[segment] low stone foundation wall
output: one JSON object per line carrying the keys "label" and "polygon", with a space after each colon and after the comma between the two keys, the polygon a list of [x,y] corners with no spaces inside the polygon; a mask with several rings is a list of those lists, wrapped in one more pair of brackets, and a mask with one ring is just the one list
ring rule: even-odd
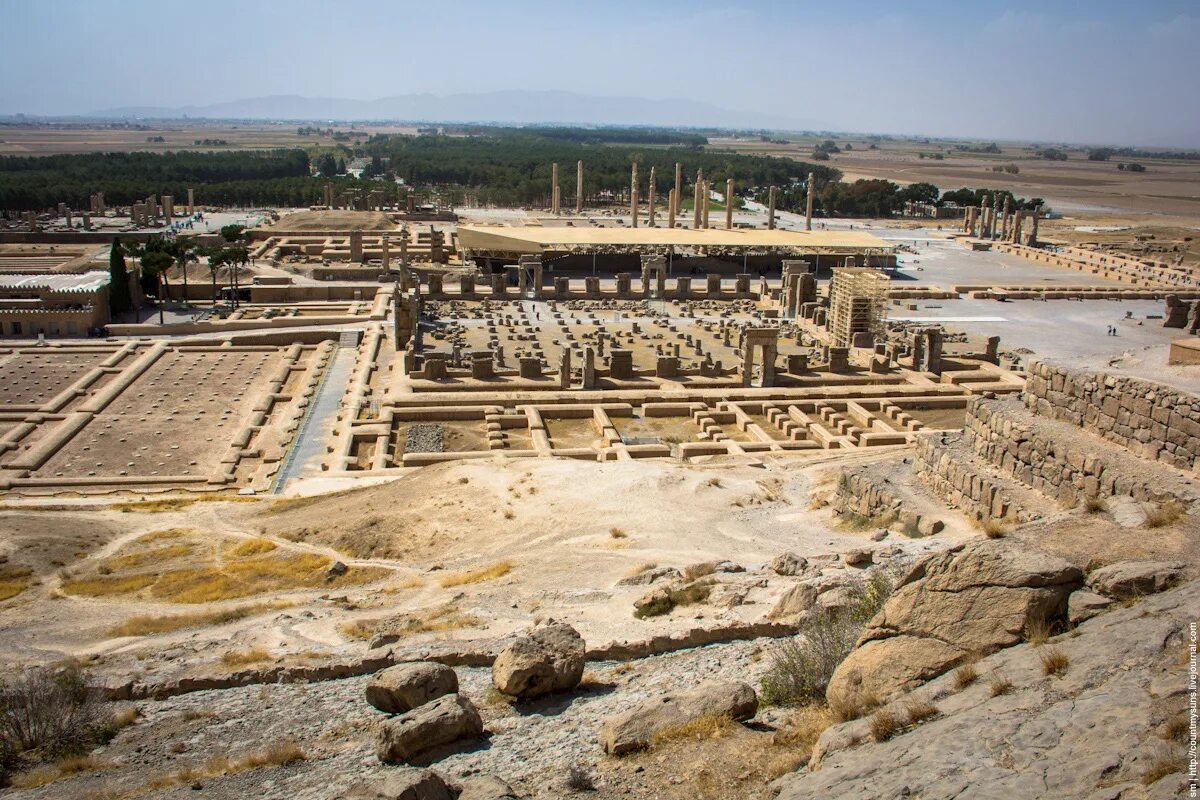
{"label": "low stone foundation wall", "polygon": [[1048,496],[1069,505],[1088,497],[1127,496],[1141,502],[1161,502],[1182,499],[1167,486],[1151,476],[1138,474],[1137,464],[1118,466],[1110,459],[1097,455],[1087,444],[1087,434],[1079,433],[1081,440],[1074,442],[1046,431],[1040,432],[1011,412],[1022,409],[1010,401],[973,398],[969,403],[964,432],[965,441],[976,455],[1008,476]]}
{"label": "low stone foundation wall", "polygon": [[965,435],[961,432],[917,435],[915,442],[914,473],[929,486],[931,490],[950,506],[958,508],[979,519],[1002,519],[1023,522],[1040,517],[1041,513],[1037,508],[1024,508],[1001,483],[988,474],[976,461],[961,457],[965,443]]}
{"label": "low stone foundation wall", "polygon": [[1105,439],[1124,446],[1137,456],[1166,463],[1177,468],[1195,470],[1200,459],[1200,397],[1143,380],[1104,374],[1076,372],[1042,362],[1034,362],[1029,366],[1025,395],[1026,405],[1038,415],[1071,423]]}
{"label": "low stone foundation wall", "polygon": [[872,466],[845,469],[840,476],[837,490],[832,501],[833,507],[841,512],[858,514],[867,517],[893,517],[909,536],[927,536],[941,531],[944,526],[943,520],[916,512],[895,487],[880,480],[878,475],[872,473]]}

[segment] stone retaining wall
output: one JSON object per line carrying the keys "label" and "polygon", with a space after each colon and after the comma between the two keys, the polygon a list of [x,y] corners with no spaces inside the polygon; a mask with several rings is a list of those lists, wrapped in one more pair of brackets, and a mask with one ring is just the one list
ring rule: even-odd
{"label": "stone retaining wall", "polygon": [[1042,516],[1039,510],[1021,506],[1008,490],[975,461],[956,456],[953,446],[964,442],[964,432],[919,434],[915,441],[914,473],[930,487],[932,491],[949,505],[961,509],[978,519],[1004,519],[1024,522]]}
{"label": "stone retaining wall", "polygon": [[1200,397],[1151,382],[1113,375],[1076,372],[1042,362],[1034,362],[1029,366],[1025,395],[1026,405],[1038,415],[1071,423],[1105,439],[1124,446],[1136,455],[1183,469],[1195,470],[1200,459]]}

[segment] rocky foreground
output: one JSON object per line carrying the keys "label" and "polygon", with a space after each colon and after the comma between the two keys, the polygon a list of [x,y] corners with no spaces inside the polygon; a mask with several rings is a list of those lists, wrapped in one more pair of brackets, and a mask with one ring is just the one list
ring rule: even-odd
{"label": "rocky foreground", "polygon": [[[351,678],[206,689],[136,703],[140,717],[92,754],[85,769],[12,792],[17,797],[133,797],[400,798],[407,800],[494,800],[580,795],[598,798],[853,797],[990,798],[1161,798],[1181,796],[1186,768],[1189,648],[1200,613],[1200,581],[1189,582],[1183,563],[1124,561],[1088,571],[1015,542],[981,539],[919,560],[859,635],[856,645],[828,680],[828,709],[778,707],[764,702],[762,677],[779,670],[779,640],[761,639],[715,644],[629,660],[588,661],[587,645],[570,625],[547,622],[510,639],[487,666],[449,666],[435,661],[405,662]],[[787,572],[787,557],[773,566]]]}

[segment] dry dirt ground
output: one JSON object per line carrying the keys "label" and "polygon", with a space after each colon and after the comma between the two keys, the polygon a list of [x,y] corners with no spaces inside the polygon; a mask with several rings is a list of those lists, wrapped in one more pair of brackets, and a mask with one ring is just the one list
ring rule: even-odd
{"label": "dry dirt ground", "polygon": [[391,230],[396,227],[387,214],[378,212],[334,211],[299,211],[283,216],[278,222],[266,228],[284,231],[328,231],[371,230]]}

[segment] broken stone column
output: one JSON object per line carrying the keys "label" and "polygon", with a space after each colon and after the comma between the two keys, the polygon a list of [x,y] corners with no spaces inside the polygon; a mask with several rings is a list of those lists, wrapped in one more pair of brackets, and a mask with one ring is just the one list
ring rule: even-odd
{"label": "broken stone column", "polygon": [[519,377],[523,379],[530,380],[541,378],[542,376],[541,359],[535,356],[520,356],[518,360]]}
{"label": "broken stone column", "polygon": [[583,170],[583,161],[579,160],[577,164],[576,208],[576,214],[582,214],[584,205]]}
{"label": "broken stone column", "polygon": [[381,237],[381,268],[385,271],[389,270],[390,262],[389,236],[385,232]]}
{"label": "broken stone column", "polygon": [[719,297],[721,293],[721,275],[714,273],[710,273],[705,277],[707,278],[706,293],[708,297]]}
{"label": "broken stone column", "polygon": [[769,188],[768,209],[768,229],[774,230],[776,226],[776,213],[777,189],[774,185]]}
{"label": "broken stone column", "polygon": [[351,262],[363,262],[363,234],[361,230],[352,230],[349,234],[349,257]]}
{"label": "broken stone column", "polygon": [[1028,241],[1028,246],[1033,247],[1037,247],[1039,221],[1040,213],[1038,209],[1036,209],[1032,212],[1031,219],[1031,228]]}
{"label": "broken stone column", "polygon": [[631,380],[634,376],[633,370],[632,351],[617,349],[613,349],[610,354],[610,378],[617,380]]}
{"label": "broken stone column", "polygon": [[702,196],[703,203],[702,214],[702,227],[707,230],[710,227],[709,222],[709,218],[711,202],[711,188],[710,183],[706,180],[703,185]]}
{"label": "broken stone column", "polygon": [[478,380],[487,380],[495,377],[494,364],[494,354],[490,351],[475,351],[470,354],[471,372],[472,378]]}
{"label": "broken stone column", "polygon": [[787,372],[791,374],[798,374],[808,371],[808,356],[805,354],[790,354],[787,358]]}
{"label": "broken stone column", "polygon": [[679,368],[679,359],[674,356],[663,356],[661,355],[657,357],[656,366],[656,376],[662,378],[674,378],[678,376]]}
{"label": "broken stone column", "polygon": [[648,205],[648,225],[654,228],[656,219],[656,205],[655,201],[656,187],[656,178],[655,167],[652,166],[649,175],[647,199]]}
{"label": "broken stone column", "polygon": [[837,373],[843,373],[849,371],[849,348],[845,347],[828,347],[828,357],[829,361],[828,366],[830,372]]}
{"label": "broken stone column", "polygon": [[471,273],[460,275],[459,282],[459,289],[460,297],[465,298],[473,297],[475,293],[475,275]]}
{"label": "broken stone column", "polygon": [[750,293],[750,287],[751,275],[746,273],[736,275],[735,294],[740,298],[746,298]]}
{"label": "broken stone column", "polygon": [[681,301],[688,300],[691,294],[691,278],[686,276],[676,278],[676,298]]}
{"label": "broken stone column", "polygon": [[585,279],[585,295],[587,299],[600,299],[600,279],[596,276],[587,276]]}
{"label": "broken stone column", "polygon": [[812,231],[812,219],[814,204],[815,180],[815,173],[811,172],[808,174],[807,187],[806,210],[806,230]]}
{"label": "broken stone column", "polygon": [[498,271],[491,275],[492,298],[504,298],[507,294],[507,286],[506,275],[504,271]]}
{"label": "broken stone column", "polygon": [[447,376],[447,367],[444,353],[430,353],[425,357],[424,366],[424,377],[429,380],[444,380]]}
{"label": "broken stone column", "polygon": [[556,299],[567,299],[569,296],[569,278],[564,276],[556,276],[554,279],[554,293]]}
{"label": "broken stone column", "polygon": [[631,277],[631,273],[617,273],[615,277],[616,279],[616,287],[617,297],[622,299],[630,297]]}
{"label": "broken stone column", "polygon": [[559,373],[560,389],[566,390],[570,388],[571,382],[571,373],[572,369],[571,362],[571,351],[569,347],[564,347],[561,353],[559,361]]}
{"label": "broken stone column", "polygon": [[556,216],[560,215],[559,200],[559,186],[558,163],[552,163],[551,190],[551,196],[552,214]]}
{"label": "broken stone column", "polygon": [[195,210],[194,189],[190,187],[187,190],[187,203],[189,216],[195,215]]}
{"label": "broken stone column", "polygon": [[725,226],[726,230],[731,230],[733,226],[733,203],[734,181],[731,177],[726,180],[726,215]]}
{"label": "broken stone column", "polygon": [[682,197],[682,181],[681,162],[675,162],[674,177],[674,199],[670,209],[671,227],[673,228],[675,219],[678,215],[680,202]]}
{"label": "broken stone column", "polygon": [[584,349],[584,361],[582,371],[582,389],[587,390],[594,389],[596,381],[595,362],[595,349],[589,346]]}
{"label": "broken stone column", "polygon": [[703,180],[703,170],[698,170],[694,190],[694,208],[692,228],[698,230],[701,226],[701,195]]}
{"label": "broken stone column", "polygon": [[677,196],[674,189],[669,190],[668,207],[668,226],[671,230],[675,227],[676,219],[676,212]]}
{"label": "broken stone column", "polygon": [[633,163],[631,171],[630,206],[631,224],[634,228],[638,227],[638,179],[637,164]]}
{"label": "broken stone column", "polygon": [[1184,328],[1187,324],[1189,304],[1181,301],[1177,295],[1173,294],[1168,294],[1165,301],[1165,306],[1163,327],[1176,328]]}
{"label": "broken stone column", "polygon": [[438,296],[443,294],[443,275],[439,273],[430,273],[427,278],[428,282],[428,293],[432,296]]}

